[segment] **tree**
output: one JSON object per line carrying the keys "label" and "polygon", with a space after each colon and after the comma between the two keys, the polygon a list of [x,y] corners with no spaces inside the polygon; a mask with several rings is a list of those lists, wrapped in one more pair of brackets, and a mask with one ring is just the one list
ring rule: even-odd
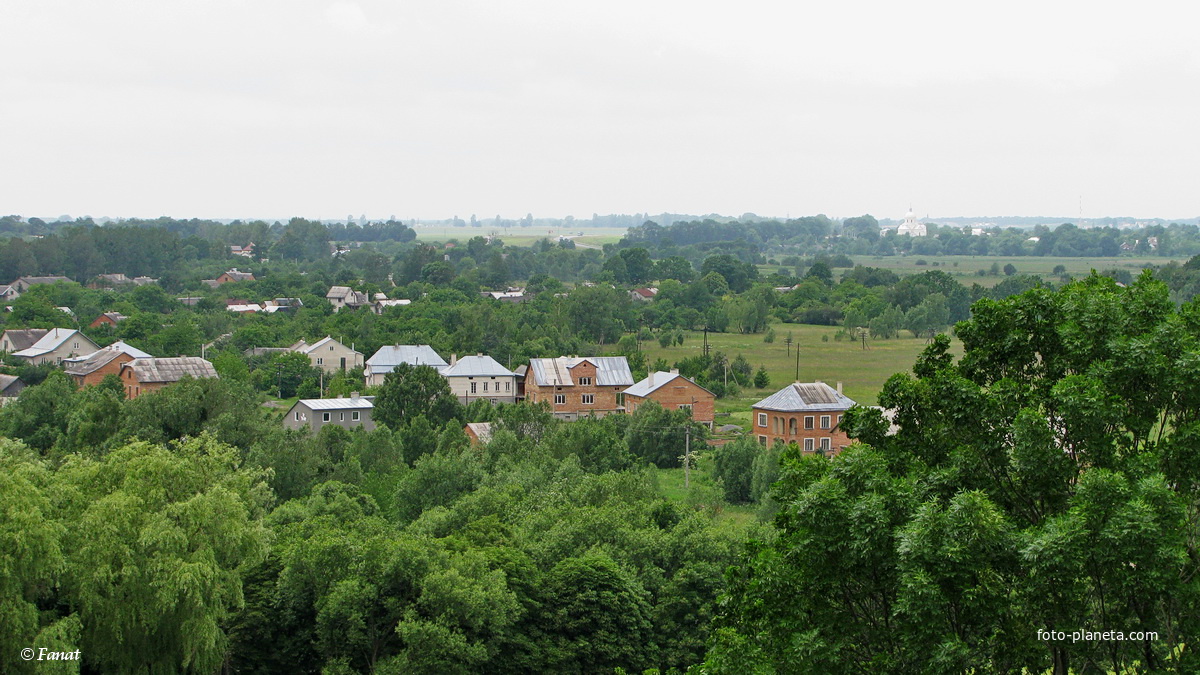
{"label": "tree", "polygon": [[718,447],[714,453],[714,476],[721,481],[726,501],[735,504],[743,504],[752,501],[752,485],[754,460],[764,449],[752,436],[744,436],[736,440]]}
{"label": "tree", "polygon": [[625,435],[625,441],[632,454],[661,468],[679,467],[689,441],[687,436],[690,432],[690,443],[694,446],[704,441],[706,427],[691,420],[690,414],[685,410],[668,410],[651,400],[639,406],[631,416]]}
{"label": "tree", "polygon": [[756,371],[753,383],[755,388],[764,389],[770,386],[770,379],[764,365],[760,365],[759,369]]}
{"label": "tree", "polygon": [[407,364],[400,364],[390,373],[386,375],[374,402],[374,419],[394,429],[400,429],[406,421],[422,415],[436,427],[459,415],[460,404],[451,391],[449,385],[436,369],[430,366],[414,366]]}
{"label": "tree", "polygon": [[1017,269],[1012,263],[1008,263],[1003,266],[1003,271],[1006,276],[1011,276],[1016,273]]}

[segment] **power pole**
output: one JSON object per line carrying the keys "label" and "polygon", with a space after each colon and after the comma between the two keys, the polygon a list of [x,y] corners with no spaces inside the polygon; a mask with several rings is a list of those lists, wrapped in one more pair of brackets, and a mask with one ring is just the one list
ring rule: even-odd
{"label": "power pole", "polygon": [[684,456],[685,482],[685,490],[690,489],[690,470],[691,466],[690,437],[690,424],[685,426],[685,452]]}
{"label": "power pole", "polygon": [[799,382],[800,362],[800,351],[799,346],[797,343],[796,354],[795,377],[795,382]]}

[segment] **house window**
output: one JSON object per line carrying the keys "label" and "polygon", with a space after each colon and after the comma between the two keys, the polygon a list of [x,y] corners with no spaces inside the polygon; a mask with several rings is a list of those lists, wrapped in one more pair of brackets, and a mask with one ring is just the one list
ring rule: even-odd
{"label": "house window", "polygon": [[512,382],[510,381],[505,381],[505,391],[507,392],[511,392],[511,388]]}
{"label": "house window", "polygon": [[294,420],[296,421],[300,421],[300,413],[301,412],[297,411],[294,414]]}
{"label": "house window", "polygon": [[[758,413],[758,426],[763,427],[767,426],[767,413]],[[762,437],[764,442],[765,445],[765,437]]]}
{"label": "house window", "polygon": [[74,342],[73,345],[73,349],[79,349],[79,342]]}
{"label": "house window", "polygon": [[843,415],[839,414],[838,416],[837,414],[837,425],[840,427],[841,424],[843,419]]}
{"label": "house window", "polygon": [[340,412],[339,415],[339,421],[344,422],[345,420],[345,412]]}
{"label": "house window", "polygon": [[824,453],[828,453],[831,449],[831,438],[827,437],[821,438],[820,445],[821,451]]}
{"label": "house window", "polygon": [[565,405],[565,394],[555,394],[554,401],[555,405]]}
{"label": "house window", "polygon": [[324,412],[322,415],[322,421],[325,422],[329,422],[331,418],[331,414],[328,412]]}
{"label": "house window", "polygon": [[592,377],[580,377],[579,380],[579,385],[584,386],[590,386],[592,383]]}
{"label": "house window", "polygon": [[829,429],[831,424],[831,416],[827,415],[822,415],[820,418],[821,429]]}
{"label": "house window", "polygon": [[616,394],[616,404],[619,406],[625,406],[625,396],[623,392]]}
{"label": "house window", "polygon": [[805,416],[804,421],[804,429],[810,430],[814,428],[814,416]]}
{"label": "house window", "polygon": [[789,432],[792,436],[797,434],[797,419],[793,417],[788,420]]}
{"label": "house window", "polygon": [[318,366],[323,365],[323,357],[317,357],[316,361]]}
{"label": "house window", "polygon": [[470,386],[470,393],[474,394],[477,393],[477,383],[471,381]]}
{"label": "house window", "polygon": [[768,445],[767,444],[767,436],[763,435],[759,435],[758,438],[760,444],[764,446]]}
{"label": "house window", "polygon": [[679,404],[678,407],[679,410],[685,410],[689,413],[689,417],[692,413],[692,404]]}
{"label": "house window", "polygon": [[487,392],[488,390],[488,382],[483,382],[483,389],[482,387],[483,392]]}
{"label": "house window", "polygon": [[352,414],[352,421],[359,421],[360,419],[360,412],[358,411],[353,411]]}
{"label": "house window", "polygon": [[581,397],[581,403],[585,405],[590,405],[594,404],[594,394],[583,394]]}
{"label": "house window", "polygon": [[804,438],[804,452],[813,452],[814,448],[814,439],[810,438]]}
{"label": "house window", "polygon": [[334,351],[334,347],[333,345],[329,345],[328,350],[330,351]]}

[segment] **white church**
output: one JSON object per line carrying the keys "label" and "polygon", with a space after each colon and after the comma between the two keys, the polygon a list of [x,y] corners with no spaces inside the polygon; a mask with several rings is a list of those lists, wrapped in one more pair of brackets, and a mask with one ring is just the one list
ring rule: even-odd
{"label": "white church", "polygon": [[897,235],[905,235],[919,237],[928,235],[926,225],[918,221],[910,207],[906,215],[903,223],[897,228]]}

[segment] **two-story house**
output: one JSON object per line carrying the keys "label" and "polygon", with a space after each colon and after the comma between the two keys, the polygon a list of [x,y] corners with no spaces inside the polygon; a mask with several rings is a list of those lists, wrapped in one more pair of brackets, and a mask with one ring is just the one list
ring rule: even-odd
{"label": "two-story house", "polygon": [[336,312],[343,308],[347,308],[354,309],[371,304],[371,300],[366,293],[354,290],[347,286],[332,286],[327,292],[326,297]]}
{"label": "two-story house", "polygon": [[119,376],[125,388],[127,398],[132,399],[144,394],[152,392],[179,381],[186,376],[196,379],[207,378],[217,378],[218,374],[210,362],[200,357],[187,357],[161,358],[152,357],[135,359],[121,365]]}
{"label": "two-story house", "polygon": [[373,430],[376,426],[372,418],[373,404],[369,397],[362,397],[355,391],[350,397],[340,397],[329,399],[300,399],[285,415],[283,421],[285,427],[292,429],[310,429],[314,434],[324,426],[332,424],[349,429],[362,428],[368,431]]}
{"label": "two-story house", "polygon": [[465,356],[459,359],[452,355],[450,365],[440,371],[450,385],[451,392],[465,404],[473,400],[483,398],[495,403],[512,403],[516,401],[517,389],[516,381],[517,375],[486,355],[479,354],[472,356]]}
{"label": "two-story house", "polygon": [[626,389],[623,393],[627,412],[632,413],[648,401],[654,401],[664,408],[670,410],[686,409],[690,411],[693,419],[712,428],[714,419],[715,395],[692,380],[679,374],[676,369],[669,372],[658,371],[651,373],[644,379]]}
{"label": "two-story house", "polygon": [[589,415],[600,416],[624,410],[622,390],[634,384],[628,362],[624,356],[614,357],[567,357],[531,359],[525,378],[525,400],[532,403],[544,402],[550,405],[555,417],[570,421]]}
{"label": "two-story house", "polygon": [[821,452],[825,454],[836,454],[853,442],[840,426],[845,411],[857,403],[842,393],[840,383],[834,388],[822,382],[806,383],[796,382],[752,405],[753,432],[762,445],[796,442],[805,453]]}
{"label": "two-story house", "polygon": [[401,363],[413,366],[428,365],[440,371],[450,365],[428,345],[384,345],[374,355],[366,360],[365,381],[367,386],[378,386],[382,384],[387,374],[392,372]]}
{"label": "two-story house", "polygon": [[99,345],[94,342],[75,329],[55,328],[49,330],[29,347],[12,352],[12,356],[19,358],[33,365],[48,363],[58,364],[68,358],[91,353],[99,349]]}
{"label": "two-story house", "polygon": [[69,358],[63,361],[64,370],[75,382],[78,387],[97,385],[108,375],[120,376],[121,366],[137,358],[150,358],[150,354],[119,341],[85,356]]}
{"label": "two-story house", "polygon": [[290,347],[291,351],[305,354],[310,360],[313,366],[321,369],[328,373],[350,370],[364,365],[362,354],[334,339],[328,336],[310,345],[302,339]]}

